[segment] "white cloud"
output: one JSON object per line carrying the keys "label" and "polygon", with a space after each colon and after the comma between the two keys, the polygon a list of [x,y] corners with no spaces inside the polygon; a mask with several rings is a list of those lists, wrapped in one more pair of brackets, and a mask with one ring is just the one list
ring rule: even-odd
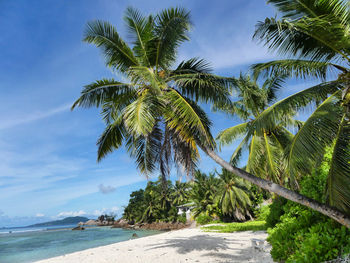
{"label": "white cloud", "polygon": [[36,216],[37,217],[44,217],[45,215],[41,213],[37,213]]}
{"label": "white cloud", "polygon": [[24,116],[20,118],[14,118],[12,117],[7,120],[3,120],[0,125],[0,130],[7,129],[14,127],[18,125],[28,123],[42,119],[46,118],[59,113],[66,111],[68,111],[72,104],[70,102],[69,104],[65,104],[55,108],[42,111],[33,112]]}
{"label": "white cloud", "polygon": [[100,192],[104,194],[107,194],[115,191],[116,189],[116,187],[110,186],[108,185],[106,186],[102,184],[101,183],[98,187]]}
{"label": "white cloud", "polygon": [[58,218],[65,217],[69,217],[82,216],[88,214],[85,211],[81,210],[79,211],[68,211],[62,212],[57,215]]}

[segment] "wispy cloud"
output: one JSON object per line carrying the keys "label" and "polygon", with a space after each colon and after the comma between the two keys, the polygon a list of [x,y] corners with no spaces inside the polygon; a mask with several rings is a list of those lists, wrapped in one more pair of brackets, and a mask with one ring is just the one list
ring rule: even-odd
{"label": "wispy cloud", "polygon": [[72,104],[70,102],[69,104],[65,104],[58,107],[43,111],[39,111],[33,112],[29,114],[22,114],[25,116],[13,119],[5,120],[0,123],[0,130],[7,129],[23,124],[29,123],[43,119],[65,111],[68,111]]}

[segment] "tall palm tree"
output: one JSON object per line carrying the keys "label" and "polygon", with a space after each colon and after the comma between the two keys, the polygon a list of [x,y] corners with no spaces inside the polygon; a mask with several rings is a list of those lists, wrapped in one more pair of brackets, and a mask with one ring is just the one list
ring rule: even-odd
{"label": "tall palm tree", "polygon": [[288,199],[303,204],[331,217],[350,228],[350,220],[346,215],[331,207],[326,206],[272,182],[259,178],[231,165],[218,156],[215,152],[215,143],[210,131],[210,122],[206,114],[195,102],[202,102],[213,103],[217,105],[230,104],[229,93],[230,79],[220,77],[213,75],[207,63],[201,59],[193,58],[182,62],[174,68],[178,46],[188,39],[188,32],[191,25],[189,14],[186,10],[179,8],[166,9],[155,16],[144,17],[136,9],[128,8],[125,15],[125,19],[131,38],[132,48],[120,36],[114,26],[107,22],[97,21],[90,22],[87,27],[84,40],[101,48],[106,60],[107,66],[118,72],[127,78],[129,82],[125,83],[111,79],[102,79],[84,87],[78,100],[73,104],[72,109],[76,107],[100,107],[102,116],[106,123],[106,128],[98,140],[98,160],[122,146],[123,141],[130,154],[135,160],[140,171],[147,175],[160,168],[164,183],[170,172],[170,166],[173,162],[178,168],[183,169],[190,175],[194,172],[199,156],[199,147],[215,161],[226,169],[266,190],[274,192]]}
{"label": "tall palm tree", "polygon": [[106,61],[106,65],[126,77],[129,82],[125,83],[112,79],[102,79],[84,87],[79,98],[72,107],[100,107],[102,116],[106,123],[106,127],[98,141],[98,160],[102,159],[109,153],[121,147],[124,141],[129,154],[135,159],[140,171],[144,174],[148,175],[160,168],[163,182],[169,174],[173,162],[180,171],[185,170],[189,175],[194,172],[199,156],[198,143],[205,145],[212,150],[216,147],[210,131],[211,123],[206,114],[195,102],[201,102],[229,104],[228,79],[223,78],[213,75],[209,66],[203,59],[194,58],[181,62],[178,66],[174,66],[178,47],[182,43],[188,40],[188,32],[191,26],[189,11],[179,8],[172,8],[162,11],[155,16],[144,16],[138,11],[132,8],[127,8],[124,19],[128,28],[130,40],[132,47],[120,37],[115,27],[107,22],[99,21],[89,22],[86,28],[84,41],[94,44],[101,49]]}
{"label": "tall palm tree", "polygon": [[245,221],[247,217],[252,218],[249,212],[249,208],[251,204],[250,198],[248,193],[250,185],[246,181],[241,178],[237,177],[233,174],[224,169],[223,169],[221,173],[218,173],[220,179],[222,180],[220,189],[222,189],[219,200],[219,206],[224,216],[228,216],[233,219],[237,221]]}
{"label": "tall palm tree", "polygon": [[[282,100],[263,112],[255,123],[257,127],[267,127],[290,111],[298,110],[312,103],[316,103],[317,107],[293,139],[288,150],[288,161],[290,173],[295,176],[308,173],[323,156],[327,146],[334,145],[327,186],[327,202],[350,215],[350,114],[349,110],[350,100],[350,13],[348,1],[336,0],[325,1],[319,0],[271,0],[270,2],[277,8],[281,15],[281,19],[269,18],[257,25],[255,37],[265,43],[272,50],[276,50],[280,55],[285,55],[287,59],[277,60],[266,63],[257,64],[253,66],[256,74],[262,73],[268,74],[284,74],[301,78],[314,77],[321,80],[321,84],[306,89]],[[333,78],[335,80],[325,80]]]}
{"label": "tall palm tree", "polygon": [[241,74],[239,78],[233,79],[233,84],[237,93],[237,99],[233,103],[233,107],[222,109],[231,114],[237,115],[245,122],[226,129],[219,133],[217,138],[221,146],[230,144],[236,140],[242,138],[241,142],[234,152],[230,161],[232,165],[237,165],[242,155],[242,151],[248,150],[249,154],[246,167],[246,171],[280,184],[284,184],[286,179],[286,164],[283,157],[285,148],[291,141],[293,136],[284,126],[288,123],[297,125],[301,123],[292,120],[293,111],[285,114],[284,118],[268,129],[259,130],[255,129],[254,122],[259,116],[276,98],[276,91],[280,89],[283,82],[284,76],[276,76],[266,79],[261,87],[247,75],[245,76]]}

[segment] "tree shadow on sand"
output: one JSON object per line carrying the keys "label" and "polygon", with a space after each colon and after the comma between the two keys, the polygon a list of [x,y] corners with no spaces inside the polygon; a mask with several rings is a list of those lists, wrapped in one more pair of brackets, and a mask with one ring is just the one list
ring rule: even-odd
{"label": "tree shadow on sand", "polygon": [[228,243],[232,243],[236,243],[235,242],[222,237],[215,237],[207,235],[197,235],[192,237],[184,238],[171,238],[167,239],[165,243],[159,244],[149,245],[150,248],[147,250],[162,248],[170,247],[172,248],[176,248],[178,253],[183,254],[189,253],[193,251],[203,251],[201,250],[210,251],[226,250],[229,249]]}
{"label": "tree shadow on sand", "polygon": [[[203,234],[185,238],[170,238],[166,240],[160,244],[149,244],[147,250],[158,249],[170,247],[177,250],[177,253],[182,254],[187,254],[196,251],[200,251],[207,252],[201,256],[205,257],[209,257],[213,258],[220,259],[220,262],[247,262],[249,259],[249,262],[263,262],[258,259],[262,259],[264,257],[265,253],[257,250],[252,247],[244,248],[240,248],[240,240],[229,239],[222,237],[215,237]],[[236,244],[238,248],[233,248],[229,246],[231,244]]]}

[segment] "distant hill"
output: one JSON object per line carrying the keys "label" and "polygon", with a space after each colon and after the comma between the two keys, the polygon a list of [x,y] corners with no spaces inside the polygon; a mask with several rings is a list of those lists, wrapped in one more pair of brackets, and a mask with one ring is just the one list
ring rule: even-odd
{"label": "distant hill", "polygon": [[58,220],[47,222],[35,224],[28,226],[29,227],[36,227],[47,226],[64,225],[77,224],[80,222],[85,222],[89,220],[88,218],[84,217],[77,216],[75,217],[68,217],[61,220]]}

